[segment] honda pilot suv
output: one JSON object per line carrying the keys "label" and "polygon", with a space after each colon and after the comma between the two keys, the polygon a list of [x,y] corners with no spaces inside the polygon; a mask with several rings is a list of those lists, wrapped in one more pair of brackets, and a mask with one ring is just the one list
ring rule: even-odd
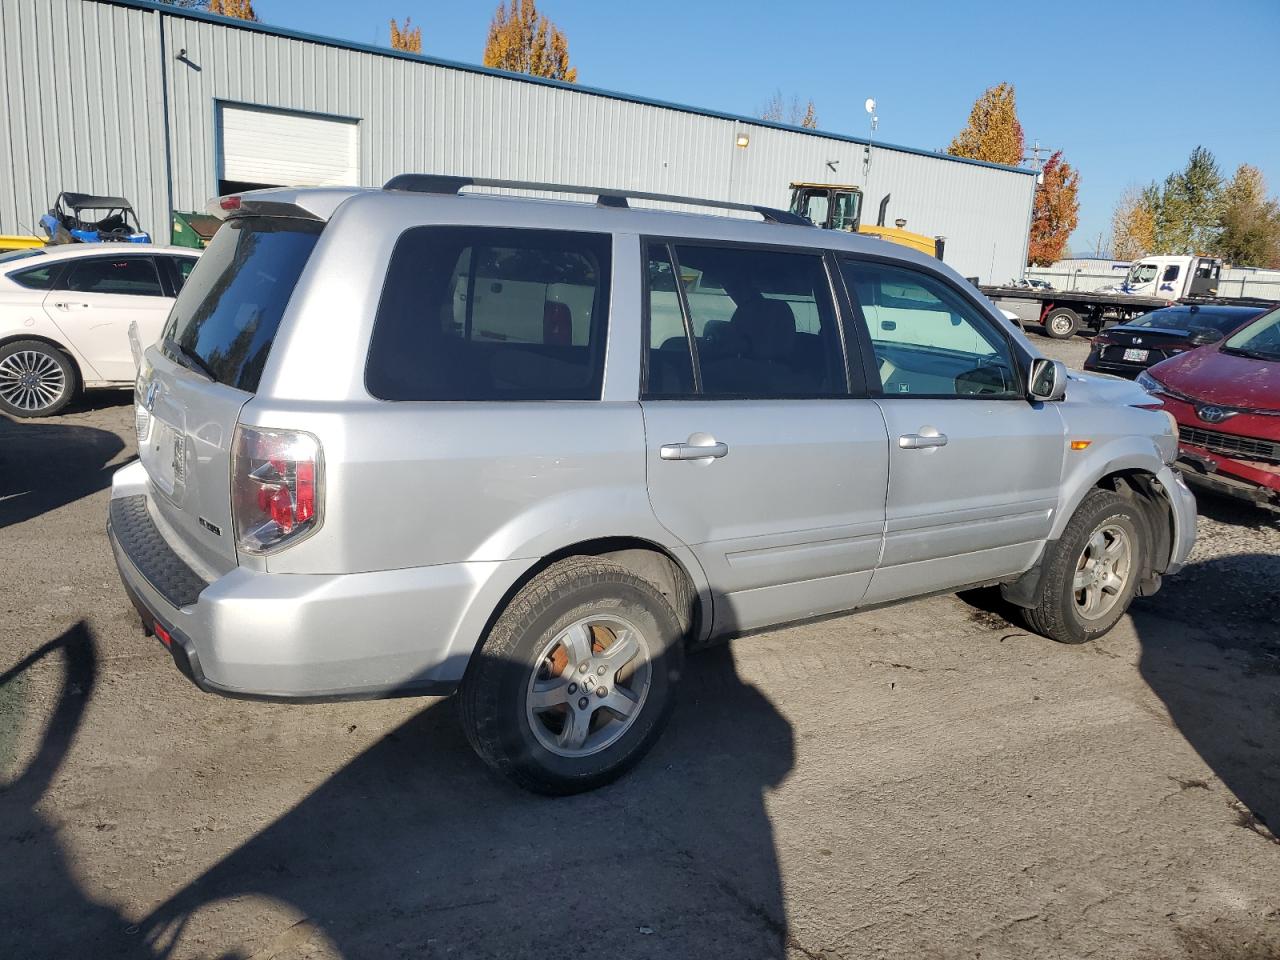
{"label": "honda pilot suv", "polygon": [[215,201],[226,220],[178,297],[161,340],[143,354],[135,391],[139,460],[114,474],[108,526],[123,583],[147,627],[200,689],[243,697],[307,700],[458,692],[466,735],[484,761],[526,787],[551,794],[586,790],[620,775],[651,748],[668,718],[687,648],[778,625],[939,592],[997,585],[1043,636],[1073,644],[1106,634],[1137,594],[1148,594],[1183,564],[1194,542],[1195,503],[1179,475],[1173,419],[1133,383],[1078,374],[1042,357],[960,276],[936,259],[875,239],[818,229],[782,211],[640,194],[641,198],[736,208],[730,217],[631,208],[624,193],[593,190],[594,204],[474,193],[494,186],[584,194],[583,188],[407,175],[380,189],[263,190]]}

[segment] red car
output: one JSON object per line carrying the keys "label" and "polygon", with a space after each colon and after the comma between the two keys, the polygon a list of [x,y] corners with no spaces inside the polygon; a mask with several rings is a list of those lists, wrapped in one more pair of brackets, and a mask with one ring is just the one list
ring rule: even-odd
{"label": "red car", "polygon": [[1136,382],[1159,399],[1178,421],[1180,441],[1179,466],[1188,480],[1202,487],[1261,503],[1280,504],[1280,307],[1262,315],[1222,341],[1168,359],[1139,374]]}

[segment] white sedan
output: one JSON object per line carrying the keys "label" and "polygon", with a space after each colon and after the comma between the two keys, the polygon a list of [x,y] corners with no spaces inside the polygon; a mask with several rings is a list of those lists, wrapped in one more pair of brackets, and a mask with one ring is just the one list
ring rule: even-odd
{"label": "white sedan", "polygon": [[131,386],[136,376],[128,330],[135,320],[143,347],[159,339],[174,298],[199,258],[199,250],[138,244],[111,243],[55,246],[0,255],[0,411],[19,417],[49,416],[61,410],[79,390]]}

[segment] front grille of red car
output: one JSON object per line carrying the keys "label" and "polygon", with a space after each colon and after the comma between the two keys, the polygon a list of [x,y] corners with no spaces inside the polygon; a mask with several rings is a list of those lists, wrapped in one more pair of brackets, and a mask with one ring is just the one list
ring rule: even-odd
{"label": "front grille of red car", "polygon": [[1179,424],[1179,436],[1182,441],[1216,452],[1253,459],[1280,462],[1280,443],[1259,439],[1234,435]]}

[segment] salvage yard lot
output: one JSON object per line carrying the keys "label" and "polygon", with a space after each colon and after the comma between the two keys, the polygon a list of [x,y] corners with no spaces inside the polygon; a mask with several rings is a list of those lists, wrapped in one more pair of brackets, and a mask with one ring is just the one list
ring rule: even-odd
{"label": "salvage yard lot", "polygon": [[[1253,508],[1202,497],[1199,544],[1190,566],[1098,643],[1058,646],[952,595],[753,636],[690,659],[680,704],[662,742],[630,777],[593,794],[556,801],[530,796],[492,777],[467,748],[448,699],[297,706],[234,701],[202,694],[180,676],[156,641],[144,638],[117,581],[104,531],[108,477],[134,454],[129,397],[104,395],[54,420],[0,425],[0,692],[0,957],[548,957],[1001,957],[1266,958],[1280,956],[1280,846],[1266,824],[1280,829],[1280,522]],[[1038,340],[1038,346],[1079,366],[1085,343]]]}

